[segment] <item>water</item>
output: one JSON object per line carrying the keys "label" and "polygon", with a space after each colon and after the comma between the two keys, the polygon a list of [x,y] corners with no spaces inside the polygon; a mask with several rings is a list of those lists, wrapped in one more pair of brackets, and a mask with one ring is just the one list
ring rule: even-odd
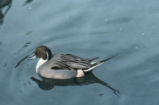
{"label": "water", "polygon": [[[68,1],[60,0],[26,0],[28,1],[20,0],[0,0],[1,3],[6,5],[0,5],[0,19],[1,23],[0,28],[0,56],[1,60],[0,65],[0,105],[81,105],[159,105],[159,74],[158,70],[159,54],[159,34],[158,30],[159,24],[158,17],[159,19],[159,0],[152,0],[154,1],[146,0],[139,1],[135,0],[118,0],[114,1],[110,0],[66,0]],[[92,74],[87,75],[84,79],[75,82],[74,80],[62,81],[54,81],[44,80],[35,73],[35,65],[38,60],[32,61],[24,59],[39,45],[47,45],[53,52],[70,53],[83,57],[94,57],[98,56],[102,59],[115,55],[118,55],[103,65],[95,69]],[[120,95],[115,95],[109,86],[120,91]]]}

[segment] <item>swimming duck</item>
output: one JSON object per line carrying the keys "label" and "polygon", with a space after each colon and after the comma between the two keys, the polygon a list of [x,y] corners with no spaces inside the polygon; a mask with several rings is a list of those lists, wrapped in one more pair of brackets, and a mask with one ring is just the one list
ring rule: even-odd
{"label": "swimming duck", "polygon": [[102,64],[106,61],[112,58],[112,57],[102,60],[98,62],[91,62],[94,60],[98,59],[98,57],[90,58],[87,59],[83,58],[70,54],[52,54],[51,50],[46,46],[42,45],[36,48],[34,52],[34,57],[31,59],[40,58],[38,62],[37,63],[36,67],[36,71],[41,77],[53,79],[68,79],[77,77],[81,77],[85,76],[85,73],[92,71],[94,68]]}

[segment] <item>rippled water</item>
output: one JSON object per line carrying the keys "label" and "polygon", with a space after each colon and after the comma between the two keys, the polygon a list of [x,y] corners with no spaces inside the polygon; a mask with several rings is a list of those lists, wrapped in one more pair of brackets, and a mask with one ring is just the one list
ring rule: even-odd
{"label": "rippled water", "polygon": [[[60,0],[12,0],[0,0],[0,56],[1,60],[0,65],[0,105],[159,105],[159,70],[158,66],[159,62],[159,30],[158,32],[159,22],[158,20],[159,16],[159,0],[152,0],[154,1],[146,0],[139,1],[135,0],[118,0],[114,1],[110,0],[66,0],[68,1]],[[92,73],[81,79],[75,82],[74,80],[62,81],[46,80],[39,77],[35,72],[35,65],[37,61],[32,61],[24,59],[39,45],[47,45],[53,52],[70,53],[86,58],[98,56],[102,59],[115,55],[118,55],[103,65],[95,69]],[[120,91],[120,95],[115,95],[110,87]]]}

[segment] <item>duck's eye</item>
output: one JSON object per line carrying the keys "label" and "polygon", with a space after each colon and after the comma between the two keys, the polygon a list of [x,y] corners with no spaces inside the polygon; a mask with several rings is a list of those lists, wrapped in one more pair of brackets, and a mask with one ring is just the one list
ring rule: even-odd
{"label": "duck's eye", "polygon": [[53,67],[50,69],[56,69],[56,70],[61,68],[57,67]]}

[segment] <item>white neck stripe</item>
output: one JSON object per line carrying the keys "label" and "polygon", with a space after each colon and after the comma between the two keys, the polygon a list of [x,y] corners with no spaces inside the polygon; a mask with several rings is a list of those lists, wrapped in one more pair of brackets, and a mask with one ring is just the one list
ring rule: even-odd
{"label": "white neck stripe", "polygon": [[43,65],[44,63],[48,61],[49,60],[43,60],[41,57],[36,66],[36,72],[38,72],[39,67]]}

